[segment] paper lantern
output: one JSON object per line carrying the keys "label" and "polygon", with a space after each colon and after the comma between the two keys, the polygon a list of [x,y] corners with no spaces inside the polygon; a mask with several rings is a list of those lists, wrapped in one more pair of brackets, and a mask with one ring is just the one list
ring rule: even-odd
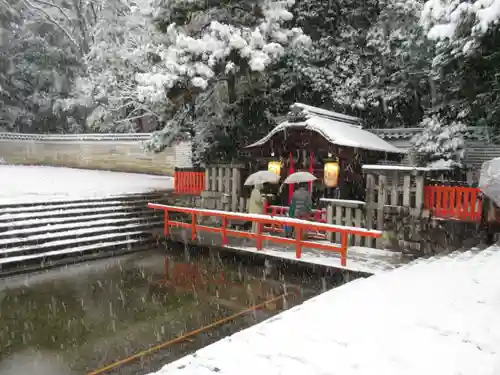
{"label": "paper lantern", "polygon": [[339,166],[338,162],[326,162],[324,166],[324,182],[325,186],[330,188],[335,187],[338,185],[339,170]]}
{"label": "paper lantern", "polygon": [[279,161],[272,161],[268,162],[268,171],[272,172],[280,176],[281,166],[281,162]]}

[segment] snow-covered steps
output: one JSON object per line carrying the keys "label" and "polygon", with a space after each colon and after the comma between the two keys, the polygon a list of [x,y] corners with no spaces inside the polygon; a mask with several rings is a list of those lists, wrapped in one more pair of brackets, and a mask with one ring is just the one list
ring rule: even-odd
{"label": "snow-covered steps", "polygon": [[134,251],[146,250],[150,248],[150,243],[142,243],[137,239],[129,239],[131,240],[113,241],[107,241],[96,244],[67,248],[60,250],[53,250],[35,254],[29,255],[11,257],[4,259],[0,259],[0,276],[6,276],[59,266],[67,264],[108,257],[119,255]]}
{"label": "snow-covered steps", "polygon": [[[98,244],[103,241],[114,240],[124,240],[140,238],[144,232],[140,231],[117,232],[112,231],[108,233],[96,235],[95,234],[73,238],[60,239],[60,237],[56,240],[49,240],[35,245],[14,247],[3,249],[0,253],[0,258],[5,258],[13,256],[30,255],[41,251],[45,251],[45,249],[58,250],[63,250],[71,246],[78,245],[85,245]],[[0,264],[3,261],[0,259]]]}
{"label": "snow-covered steps", "polygon": [[24,265],[28,270],[91,258],[107,256],[150,247],[155,242],[151,233],[155,230],[162,228],[163,219],[162,214],[146,208],[149,201],[161,201],[164,197],[155,193],[104,199],[95,199],[83,201],[41,203],[21,205],[0,205],[0,275],[5,275],[25,270]]}
{"label": "snow-covered steps", "polygon": [[[156,220],[145,224],[137,223],[135,219],[134,222],[129,223],[125,223],[121,225],[102,225],[91,227],[83,227],[79,229],[68,228],[70,229],[61,230],[55,226],[55,230],[46,231],[43,233],[28,233],[28,235],[23,237],[17,237],[4,238],[0,237],[0,248],[5,245],[18,246],[26,246],[30,245],[35,246],[44,246],[45,242],[54,239],[66,239],[79,240],[83,237],[88,236],[97,236],[109,233],[120,233],[134,230],[147,231],[151,225],[156,226],[162,226],[162,220]],[[0,252],[0,258],[11,250],[12,249],[7,249],[7,250]]]}

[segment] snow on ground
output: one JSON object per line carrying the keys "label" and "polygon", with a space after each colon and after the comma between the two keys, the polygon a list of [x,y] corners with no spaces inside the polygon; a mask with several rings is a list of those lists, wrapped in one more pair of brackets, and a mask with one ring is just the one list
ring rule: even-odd
{"label": "snow on ground", "polygon": [[261,250],[253,246],[239,246],[227,245],[226,247],[232,250],[254,253],[282,259],[287,259],[293,261],[319,265],[358,272],[373,274],[390,271],[404,264],[399,254],[392,251],[353,246],[348,248],[348,252],[346,266],[341,266],[341,259],[339,253],[310,249],[304,247],[302,251],[301,258],[296,258],[296,251],[290,247],[267,245]]}
{"label": "snow on ground", "polygon": [[107,197],[127,194],[147,192],[155,190],[168,190],[173,188],[173,178],[165,176],[160,176],[104,171],[76,169],[57,167],[0,165],[0,204],[65,200],[72,200]]}
{"label": "snow on ground", "polygon": [[364,279],[359,279],[327,292],[264,322],[226,338],[164,367],[155,375],[258,374],[314,375],[319,374],[366,375],[380,374],[389,375],[420,375],[425,374],[454,375],[491,375],[500,373],[500,285],[498,281],[499,247],[492,247],[478,254],[470,252],[429,260],[422,260],[418,263]]}

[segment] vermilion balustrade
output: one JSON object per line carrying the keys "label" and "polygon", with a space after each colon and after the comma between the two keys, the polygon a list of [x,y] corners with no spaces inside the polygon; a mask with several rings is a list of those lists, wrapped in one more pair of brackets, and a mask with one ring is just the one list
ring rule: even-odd
{"label": "vermilion balustrade", "polygon": [[464,221],[471,221],[476,222],[480,221],[482,208],[482,202],[479,194],[481,189],[467,187],[445,186],[426,186],[424,189],[424,209],[432,211],[432,216],[440,218],[453,218]]}
{"label": "vermilion balustrade", "polygon": [[[274,217],[267,215],[256,215],[213,210],[197,209],[148,203],[148,208],[163,210],[165,213],[164,232],[167,237],[171,227],[189,228],[191,232],[191,240],[196,241],[198,231],[204,231],[221,234],[222,245],[227,245],[229,236],[255,239],[257,249],[262,250],[264,240],[285,244],[293,244],[296,249],[296,258],[301,258],[302,247],[336,252],[340,254],[341,266],[346,266],[347,258],[348,236],[355,235],[378,238],[382,235],[381,231],[312,222],[298,219],[281,217]],[[303,239],[303,233],[320,231],[327,232],[337,232],[341,234],[341,244],[325,243],[310,241]],[[263,227],[267,224],[293,227],[295,234],[295,238],[289,238],[264,234]],[[256,233],[227,228],[230,220],[258,222],[258,229]],[[219,218],[221,225],[217,227],[197,224],[199,216],[207,216]],[[191,223],[172,221],[169,217],[169,213],[182,213],[191,215]]]}
{"label": "vermilion balustrade", "polygon": [[184,170],[177,171],[177,169],[174,173],[174,188],[175,192],[181,194],[198,195],[205,190],[205,173],[198,171],[182,171]]}
{"label": "vermilion balustrade", "polygon": [[[285,206],[269,205],[266,202],[265,207],[265,213],[274,216],[288,216],[289,207]],[[323,223],[327,223],[326,213],[326,209],[312,209],[310,215],[309,220],[316,222]],[[271,226],[265,226],[266,230],[277,232],[283,232],[285,229],[281,226],[273,225]],[[323,232],[319,232],[314,234],[314,236],[322,239],[326,238],[326,234]]]}

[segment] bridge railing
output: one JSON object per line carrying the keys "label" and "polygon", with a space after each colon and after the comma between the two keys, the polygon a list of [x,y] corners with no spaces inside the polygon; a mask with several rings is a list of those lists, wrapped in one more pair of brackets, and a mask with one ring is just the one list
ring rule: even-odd
{"label": "bridge railing", "polygon": [[[339,253],[342,266],[346,266],[348,241],[349,235],[356,235],[377,238],[381,236],[382,232],[374,230],[320,223],[285,217],[275,217],[266,215],[248,214],[214,210],[208,210],[148,203],[148,208],[163,210],[165,214],[164,223],[164,232],[167,237],[170,232],[170,228],[174,227],[190,229],[192,242],[197,240],[197,233],[202,231],[216,233],[220,233],[223,247],[228,244],[228,237],[250,238],[255,240],[257,249],[263,250],[263,241],[266,241],[295,246],[296,258],[300,259],[303,247],[314,249]],[[335,243],[310,241],[304,238],[305,233],[319,231],[340,233],[341,241],[340,245]],[[267,224],[273,226],[285,226],[294,228],[295,238],[289,238],[265,233],[263,227]],[[230,220],[243,221],[257,223],[257,232],[252,232],[232,229],[228,226]],[[198,218],[203,216],[216,217],[222,224],[218,227],[198,224]],[[185,214],[192,216],[190,222],[184,222],[171,220],[170,213]]]}
{"label": "bridge railing", "polygon": [[[289,210],[289,206],[268,205],[267,202],[264,207],[264,212],[272,216],[287,217]],[[326,209],[312,209],[309,216],[309,220],[316,222],[323,223],[327,223],[327,213]],[[284,232],[283,226],[275,225],[271,225],[269,226],[265,226],[265,229],[270,231],[277,232]],[[322,231],[314,234],[314,236],[320,239],[327,239],[326,232]]]}

